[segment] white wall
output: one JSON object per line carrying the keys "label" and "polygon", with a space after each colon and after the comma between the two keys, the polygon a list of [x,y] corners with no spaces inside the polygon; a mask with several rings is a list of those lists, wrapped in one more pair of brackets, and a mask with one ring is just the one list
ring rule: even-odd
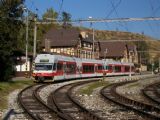
{"label": "white wall", "polygon": [[[16,68],[17,73],[18,72],[22,71],[20,72],[25,71],[30,71],[30,66],[31,68],[30,63],[30,62],[29,59],[26,66],[26,63],[25,63],[21,65],[17,65],[15,66]],[[27,70],[26,68],[27,66]]]}

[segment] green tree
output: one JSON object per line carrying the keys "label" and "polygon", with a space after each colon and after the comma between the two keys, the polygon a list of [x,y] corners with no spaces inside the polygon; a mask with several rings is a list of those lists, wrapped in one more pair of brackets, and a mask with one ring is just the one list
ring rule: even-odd
{"label": "green tree", "polygon": [[57,19],[58,15],[58,13],[52,8],[51,8],[47,9],[47,11],[43,14],[42,18],[44,19],[49,18],[53,19]]}
{"label": "green tree", "polygon": [[14,50],[18,49],[19,34],[20,30],[23,26],[23,22],[18,19],[21,18],[23,13],[23,11],[20,6],[24,3],[24,0],[0,0],[0,81],[6,81],[10,79],[13,69],[13,61],[11,57],[13,53]]}
{"label": "green tree", "polygon": [[67,27],[72,25],[69,23],[67,23],[71,21],[71,14],[68,13],[64,11],[63,10],[62,15],[63,27]]}

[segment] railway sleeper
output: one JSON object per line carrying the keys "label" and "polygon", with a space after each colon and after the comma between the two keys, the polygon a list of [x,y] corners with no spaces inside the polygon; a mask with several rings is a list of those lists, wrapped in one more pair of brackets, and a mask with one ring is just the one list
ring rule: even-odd
{"label": "railway sleeper", "polygon": [[30,112],[35,113],[48,113],[50,111],[45,110],[41,109],[43,110],[30,110]]}
{"label": "railway sleeper", "polygon": [[75,113],[80,112],[80,110],[76,108],[69,108],[63,109],[65,108],[61,109],[63,108],[60,109],[64,112],[62,113],[73,113],[77,112]]}
{"label": "railway sleeper", "polygon": [[36,110],[38,110],[36,109],[41,110],[45,108],[41,106],[27,106],[28,109]]}

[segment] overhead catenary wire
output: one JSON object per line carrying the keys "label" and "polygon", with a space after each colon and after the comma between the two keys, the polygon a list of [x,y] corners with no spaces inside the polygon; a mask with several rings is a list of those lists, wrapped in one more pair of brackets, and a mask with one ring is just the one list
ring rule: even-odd
{"label": "overhead catenary wire", "polygon": [[[92,23],[90,22],[94,23],[98,23],[113,22],[118,22],[123,21],[124,22],[139,21],[159,21],[160,19],[160,17],[145,17],[141,18],[120,18],[106,19],[80,19],[68,21],[65,22],[70,23],[72,23],[70,24],[79,22],[84,23]],[[50,19],[47,21],[41,20],[37,21],[37,24],[45,24],[58,23],[56,22],[60,23],[63,23],[63,21],[61,20]]]}
{"label": "overhead catenary wire", "polygon": [[[121,0],[118,2],[118,6],[116,7],[112,0],[110,1],[114,11],[112,12],[116,12],[115,13],[118,19],[119,17],[120,19],[117,9],[118,7],[122,1],[123,0]],[[129,30],[127,26],[126,22],[121,21],[117,24],[125,28],[127,32],[128,31],[129,33]],[[123,23],[124,23],[124,24],[123,25]]]}
{"label": "overhead catenary wire", "polygon": [[[155,30],[152,26],[150,22],[146,21],[146,22],[148,25],[152,33],[156,35],[154,36],[158,36],[159,35],[159,31],[158,33],[159,30],[158,31],[159,28],[159,24],[157,22],[155,23],[157,28],[157,30]],[[149,4],[151,8],[151,15],[150,16],[156,17],[156,14],[155,13],[159,10],[155,7],[154,6],[153,4],[154,4],[152,0],[148,0]],[[156,10],[156,11],[155,12],[155,10]]]}
{"label": "overhead catenary wire", "polygon": [[[107,15],[106,18],[107,20],[111,15],[111,13],[112,15],[115,10],[115,8],[119,8],[117,7],[121,4],[121,0],[119,0],[117,4],[116,4],[114,8],[111,4],[112,8]],[[106,23],[105,23],[108,28],[109,28],[109,25]]]}
{"label": "overhead catenary wire", "polygon": [[61,2],[58,14],[58,18],[60,19],[60,17],[63,5],[64,1],[62,0],[61,1]]}

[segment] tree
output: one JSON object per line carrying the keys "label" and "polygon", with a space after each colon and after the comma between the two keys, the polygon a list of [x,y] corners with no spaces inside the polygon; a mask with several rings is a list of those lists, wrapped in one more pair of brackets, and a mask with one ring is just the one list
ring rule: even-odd
{"label": "tree", "polygon": [[18,19],[22,17],[23,11],[20,6],[24,3],[24,0],[0,0],[0,81],[5,81],[9,80],[13,71],[13,61],[11,57],[13,55],[13,51],[17,49],[18,49],[19,34],[20,30],[23,26],[23,22]]}
{"label": "tree", "polygon": [[47,11],[43,14],[42,18],[44,19],[49,18],[55,19],[56,20],[58,16],[58,13],[52,8],[51,8],[47,9]]}
{"label": "tree", "polygon": [[71,15],[68,13],[63,11],[62,14],[63,27],[67,27],[72,25],[69,23],[67,23],[71,21]]}

